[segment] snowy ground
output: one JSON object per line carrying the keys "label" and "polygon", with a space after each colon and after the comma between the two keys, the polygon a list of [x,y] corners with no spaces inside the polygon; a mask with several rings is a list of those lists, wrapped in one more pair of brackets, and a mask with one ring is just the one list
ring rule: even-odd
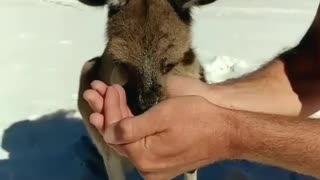
{"label": "snowy ground", "polygon": [[[3,85],[0,89],[1,100],[0,125],[0,180],[39,180],[102,179],[103,173],[99,166],[101,162],[94,160],[97,155],[86,136],[84,129],[75,111],[76,107],[78,80],[81,67],[85,61],[101,53],[104,45],[104,39],[105,9],[89,8],[81,5],[74,0],[0,0],[0,20],[3,24],[0,30],[0,46],[1,50],[0,57],[1,66],[0,81]],[[222,0],[212,5],[195,10],[194,46],[200,54],[202,60],[206,65],[207,75],[213,83],[251,71],[285,49],[293,46],[298,42],[309,26],[314,16],[319,0]],[[278,179],[298,178],[291,173],[268,167],[254,166],[248,163],[242,171],[250,171],[262,176],[257,179],[270,179],[270,172],[283,174]],[[228,171],[236,171],[240,168],[233,163],[222,165],[218,165],[209,170],[204,170],[200,178],[207,179],[224,176]],[[269,172],[270,168],[274,170]]]}

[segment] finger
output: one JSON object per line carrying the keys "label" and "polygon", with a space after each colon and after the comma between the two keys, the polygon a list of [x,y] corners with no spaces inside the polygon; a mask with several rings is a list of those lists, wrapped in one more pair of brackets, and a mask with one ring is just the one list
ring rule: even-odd
{"label": "finger", "polygon": [[114,85],[115,89],[118,91],[120,99],[120,107],[122,115],[122,118],[125,118],[129,116],[127,101],[125,90],[119,85]]}
{"label": "finger", "polygon": [[102,96],[96,91],[91,89],[84,91],[83,97],[88,103],[90,107],[91,107],[94,112],[100,112],[98,113],[102,112],[103,105],[103,101],[104,101]]}
{"label": "finger", "polygon": [[117,122],[122,119],[122,115],[120,107],[120,97],[118,91],[113,87],[109,87],[107,93],[106,92],[105,105],[105,117],[106,115],[105,125],[107,126],[116,122]]}
{"label": "finger", "polygon": [[97,80],[96,80],[92,82],[91,85],[92,89],[93,89],[99,92],[100,95],[104,97],[106,93],[108,87],[104,82]]}
{"label": "finger", "polygon": [[102,114],[98,113],[94,113],[90,115],[89,120],[92,125],[96,128],[97,128],[100,133],[102,133],[104,125],[104,116]]}
{"label": "finger", "polygon": [[110,144],[126,144],[135,142],[140,140],[148,136],[153,135],[157,133],[159,133],[167,129],[165,125],[165,123],[161,123],[161,119],[157,118],[157,114],[151,113],[145,113],[145,114],[131,118],[124,119],[117,123],[115,123],[108,127],[106,131],[106,136],[105,141]]}

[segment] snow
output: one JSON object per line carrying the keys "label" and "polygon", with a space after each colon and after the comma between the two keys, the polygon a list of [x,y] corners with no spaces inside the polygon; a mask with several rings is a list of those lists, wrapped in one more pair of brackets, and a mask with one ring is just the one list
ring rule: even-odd
{"label": "snow", "polygon": [[[2,84],[0,91],[1,96],[0,107],[0,144],[0,180],[30,179],[34,180],[65,179],[102,179],[103,170],[99,169],[100,161],[95,161],[96,153],[87,137],[81,122],[79,114],[76,110],[77,92],[80,70],[83,63],[90,58],[101,54],[104,46],[104,35],[106,12],[106,8],[92,8],[84,6],[75,0],[0,0],[0,21],[4,23],[0,30],[1,63],[0,80]],[[247,72],[252,71],[284,50],[293,46],[299,41],[309,26],[315,14],[319,0],[267,0],[221,0],[214,4],[194,10],[194,46],[199,54],[201,60],[205,65],[206,74],[209,82],[219,82],[229,78],[237,77]]]}

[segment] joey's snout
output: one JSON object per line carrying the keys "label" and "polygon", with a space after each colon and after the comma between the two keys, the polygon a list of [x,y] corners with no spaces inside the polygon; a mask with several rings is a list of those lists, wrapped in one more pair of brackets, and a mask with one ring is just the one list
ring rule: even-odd
{"label": "joey's snout", "polygon": [[143,111],[145,111],[151,108],[151,107],[159,102],[161,98],[161,85],[156,82],[154,82],[150,84],[144,84],[142,89],[139,90],[138,100],[139,108]]}

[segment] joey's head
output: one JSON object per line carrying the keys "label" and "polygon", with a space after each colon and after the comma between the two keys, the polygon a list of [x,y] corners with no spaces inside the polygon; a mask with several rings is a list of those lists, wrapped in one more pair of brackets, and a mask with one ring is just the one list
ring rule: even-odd
{"label": "joey's head", "polygon": [[98,6],[108,5],[108,12],[107,33],[108,43],[104,54],[111,68],[108,77],[107,82],[120,84],[124,86],[128,95],[128,102],[135,114],[141,113],[165,98],[165,93],[163,90],[165,76],[172,73],[200,78],[200,67],[198,62],[191,47],[191,21],[192,21],[190,9],[194,6],[208,4],[216,0],[79,0],[87,5]]}

